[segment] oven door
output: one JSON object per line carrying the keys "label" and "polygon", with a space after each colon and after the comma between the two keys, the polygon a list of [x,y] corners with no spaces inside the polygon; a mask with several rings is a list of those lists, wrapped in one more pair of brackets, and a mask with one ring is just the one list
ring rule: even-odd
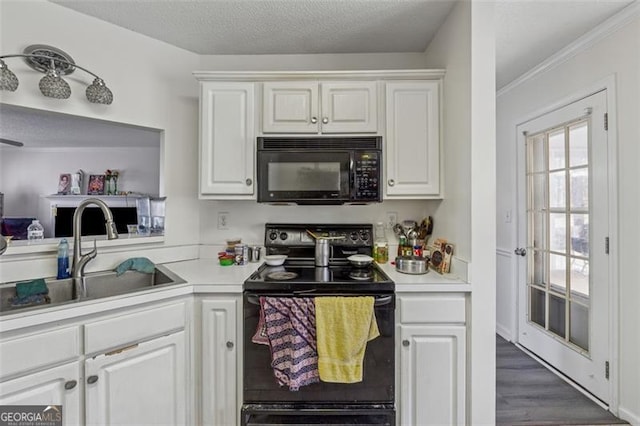
{"label": "oven door", "polygon": [[358,383],[331,383],[321,382],[302,387],[294,392],[278,385],[271,364],[270,348],[266,345],[256,344],[251,341],[258,325],[260,309],[259,304],[259,294],[245,292],[243,305],[244,311],[243,373],[244,378],[243,388],[244,404],[324,404],[328,407],[347,404],[394,404],[395,364],[394,320],[395,298],[394,293],[376,295],[375,313],[380,335],[367,343],[363,366],[363,380]]}
{"label": "oven door", "polygon": [[270,203],[283,202],[289,202],[301,204],[341,204],[350,200],[350,151],[310,151],[306,152],[296,151],[258,151],[258,202]]}

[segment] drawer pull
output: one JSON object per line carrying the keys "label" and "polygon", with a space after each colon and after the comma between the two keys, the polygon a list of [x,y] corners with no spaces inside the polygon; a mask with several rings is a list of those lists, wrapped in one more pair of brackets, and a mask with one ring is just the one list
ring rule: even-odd
{"label": "drawer pull", "polygon": [[70,390],[76,387],[77,383],[77,381],[75,380],[70,380],[65,383],[64,387],[66,390]]}
{"label": "drawer pull", "polygon": [[92,375],[87,378],[87,383],[89,384],[93,384],[97,382],[99,378],[97,375]]}
{"label": "drawer pull", "polygon": [[402,341],[402,345],[406,347],[410,346],[410,341],[405,339],[405,340]]}
{"label": "drawer pull", "polygon": [[234,347],[234,343],[230,341],[227,341],[226,343],[226,347],[230,349],[232,349]]}

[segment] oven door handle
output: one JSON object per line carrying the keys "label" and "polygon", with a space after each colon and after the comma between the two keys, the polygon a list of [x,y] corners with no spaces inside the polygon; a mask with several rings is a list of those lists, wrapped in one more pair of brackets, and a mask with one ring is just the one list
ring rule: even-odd
{"label": "oven door handle", "polygon": [[[385,296],[374,296],[375,298],[374,306],[382,306],[387,305],[392,302],[394,296],[390,295]],[[246,297],[247,302],[254,305],[260,305],[259,297],[261,297],[257,295],[249,294]],[[273,296],[274,297],[298,297],[305,293],[295,293],[297,294],[282,296],[283,295]],[[336,296],[336,294],[313,294],[313,297],[332,296]]]}

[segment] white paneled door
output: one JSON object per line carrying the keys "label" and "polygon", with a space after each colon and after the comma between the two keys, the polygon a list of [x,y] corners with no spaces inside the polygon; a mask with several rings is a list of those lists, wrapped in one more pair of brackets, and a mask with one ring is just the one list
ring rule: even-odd
{"label": "white paneled door", "polygon": [[610,324],[609,240],[608,153],[606,123],[606,91],[601,91],[518,126],[518,193],[519,225],[517,254],[523,257],[519,261],[519,287],[518,342],[607,404],[610,398],[609,373]]}

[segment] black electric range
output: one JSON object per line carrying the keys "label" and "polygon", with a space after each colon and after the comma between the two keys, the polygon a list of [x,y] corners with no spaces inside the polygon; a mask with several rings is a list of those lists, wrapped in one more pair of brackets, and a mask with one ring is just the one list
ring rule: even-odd
{"label": "black electric range", "polygon": [[[306,293],[331,293],[335,292],[343,294],[358,293],[394,292],[395,284],[380,268],[375,262],[365,267],[354,267],[347,259],[350,255],[359,254],[372,255],[373,239],[371,224],[276,224],[270,223],[265,225],[265,254],[285,254],[289,257],[282,266],[270,266],[264,263],[245,281],[243,290]],[[316,235],[345,238],[331,241],[331,255],[328,267],[318,267],[314,266],[315,240],[308,234],[307,229]]]}

